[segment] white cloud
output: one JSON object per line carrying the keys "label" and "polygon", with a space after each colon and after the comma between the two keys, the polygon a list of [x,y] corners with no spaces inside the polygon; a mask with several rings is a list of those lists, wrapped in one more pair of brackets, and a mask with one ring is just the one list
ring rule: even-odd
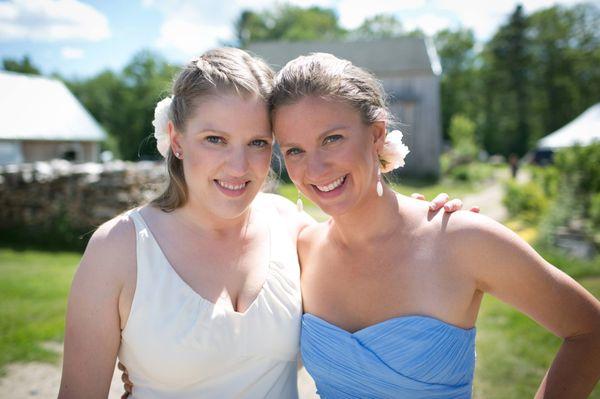
{"label": "white cloud", "polygon": [[403,1],[375,0],[370,0],[366,2],[362,0],[342,0],[338,2],[333,2],[332,6],[337,7],[340,19],[340,23],[346,28],[352,29],[357,27],[362,23],[364,19],[379,14],[396,14],[403,11],[419,9],[426,5],[426,0]]}
{"label": "white cloud", "polygon": [[160,49],[173,48],[188,56],[195,56],[210,48],[218,45],[220,40],[230,36],[230,30],[228,26],[219,26],[215,27],[190,21],[180,17],[168,18],[162,25],[160,29],[160,36],[156,44]]}
{"label": "white cloud", "polygon": [[62,47],[61,50],[61,54],[63,58],[70,59],[79,59],[84,57],[84,52],[81,48],[70,47],[66,46],[68,47]]}
{"label": "white cloud", "polygon": [[107,17],[91,6],[76,0],[12,0],[14,1],[0,3],[0,40],[16,40],[21,39],[39,41],[57,41],[69,39],[80,39],[90,41],[97,41],[108,38],[110,33]]}
{"label": "white cloud", "polygon": [[408,18],[403,21],[403,25],[406,31],[411,31],[417,29],[422,30],[425,34],[429,35],[433,35],[440,30],[450,27],[454,25],[453,21],[449,18],[440,16],[435,14],[422,14],[418,16],[413,18]]}
{"label": "white cloud", "polygon": [[192,57],[210,48],[216,47],[224,41],[229,41],[233,39],[233,22],[243,7],[230,1],[192,0],[173,0],[168,2],[154,2],[146,1],[146,6],[156,8],[164,15],[164,19],[159,29],[160,34],[155,44],[159,49],[168,51],[172,49],[186,57]]}

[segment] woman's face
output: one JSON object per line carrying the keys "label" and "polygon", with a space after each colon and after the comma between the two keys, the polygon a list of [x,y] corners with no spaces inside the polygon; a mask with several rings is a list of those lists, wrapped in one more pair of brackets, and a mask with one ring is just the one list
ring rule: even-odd
{"label": "woman's face", "polygon": [[222,218],[235,218],[245,212],[265,181],[270,167],[272,144],[272,135],[267,106],[262,99],[255,97],[246,99],[234,94],[222,94],[208,97],[200,102],[187,122],[183,134],[172,132],[172,140],[175,151],[179,150],[183,157],[183,167],[190,201],[203,207],[211,213]]}
{"label": "woman's face", "polygon": [[377,168],[379,167],[377,154],[383,143],[385,136],[385,123],[379,122],[369,125],[364,124],[359,113],[351,106],[344,103],[330,101],[315,97],[306,97],[293,104],[281,106],[276,110],[273,120],[273,128],[275,136],[281,147],[289,176],[302,193],[327,213],[333,216],[344,214],[372,197],[376,197]]}

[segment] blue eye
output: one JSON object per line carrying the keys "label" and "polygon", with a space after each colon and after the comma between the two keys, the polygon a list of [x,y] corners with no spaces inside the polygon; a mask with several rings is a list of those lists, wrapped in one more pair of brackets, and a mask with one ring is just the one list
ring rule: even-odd
{"label": "blue eye", "polygon": [[269,145],[269,142],[265,140],[260,139],[256,139],[256,140],[251,141],[250,145],[253,146],[260,148],[263,148]]}
{"label": "blue eye", "polygon": [[325,144],[338,141],[342,139],[343,137],[340,135],[332,135],[325,137],[325,139],[323,140],[323,144]]}
{"label": "blue eye", "polygon": [[291,148],[286,151],[286,155],[291,156],[300,154],[302,151],[301,149],[294,147],[292,148]]}
{"label": "blue eye", "polygon": [[219,144],[224,143],[224,141],[222,137],[216,136],[208,136],[204,139],[210,143],[215,144]]}

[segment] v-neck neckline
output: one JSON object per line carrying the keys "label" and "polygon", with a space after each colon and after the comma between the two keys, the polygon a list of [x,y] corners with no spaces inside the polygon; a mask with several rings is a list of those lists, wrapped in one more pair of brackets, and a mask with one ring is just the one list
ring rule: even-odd
{"label": "v-neck neckline", "polygon": [[177,281],[191,294],[212,308],[220,307],[229,313],[241,317],[246,316],[250,311],[256,307],[258,302],[264,294],[270,279],[272,272],[271,268],[272,258],[272,234],[270,221],[268,221],[267,225],[269,245],[267,268],[265,279],[259,291],[248,307],[242,312],[236,310],[231,300],[228,307],[223,307],[223,301],[210,301],[192,287],[185,281],[173,266],[162,249],[158,241],[149,227],[140,211],[139,207],[132,212],[140,217],[139,218],[142,225],[147,231],[149,237],[156,246],[159,252],[168,268],[170,273],[174,274]]}

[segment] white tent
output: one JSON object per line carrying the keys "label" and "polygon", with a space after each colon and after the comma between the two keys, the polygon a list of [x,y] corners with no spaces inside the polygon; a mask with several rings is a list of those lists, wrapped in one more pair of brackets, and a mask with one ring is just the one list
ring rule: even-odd
{"label": "white tent", "polygon": [[584,146],[589,145],[595,141],[600,141],[600,103],[598,103],[588,109],[572,121],[558,130],[546,136],[538,141],[537,149],[542,149],[552,150],[579,145]]}

